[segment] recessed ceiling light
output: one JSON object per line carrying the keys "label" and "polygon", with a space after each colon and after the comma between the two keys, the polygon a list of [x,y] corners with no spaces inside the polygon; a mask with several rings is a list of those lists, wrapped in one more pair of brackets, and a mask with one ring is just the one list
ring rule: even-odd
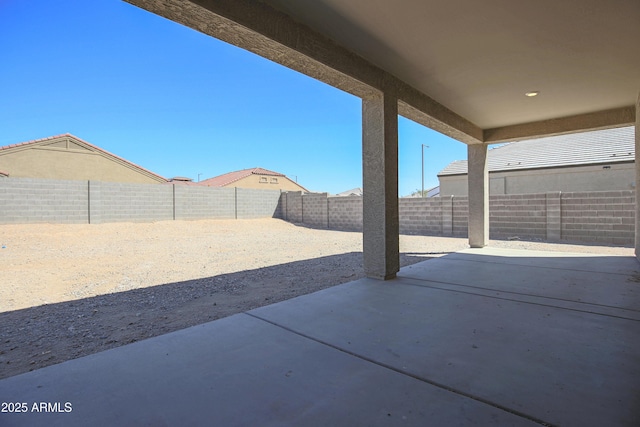
{"label": "recessed ceiling light", "polygon": [[531,92],[527,92],[524,94],[528,97],[534,97],[538,95],[539,95],[540,92],[538,91],[529,91]]}

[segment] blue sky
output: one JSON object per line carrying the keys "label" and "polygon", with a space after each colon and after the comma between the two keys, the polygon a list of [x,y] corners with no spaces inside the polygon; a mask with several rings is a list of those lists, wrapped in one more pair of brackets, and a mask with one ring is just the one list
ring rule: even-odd
{"label": "blue sky", "polygon": [[[362,186],[361,149],[361,102],[358,98],[255,55],[117,0],[0,0],[0,146],[66,133],[71,134],[168,178],[178,176],[204,179],[238,169],[261,167],[284,173],[310,190],[334,193]],[[466,146],[404,118],[399,118],[399,192],[402,197],[421,187],[421,144],[430,145],[425,151],[425,189],[437,185],[436,173],[452,161],[466,158]]]}

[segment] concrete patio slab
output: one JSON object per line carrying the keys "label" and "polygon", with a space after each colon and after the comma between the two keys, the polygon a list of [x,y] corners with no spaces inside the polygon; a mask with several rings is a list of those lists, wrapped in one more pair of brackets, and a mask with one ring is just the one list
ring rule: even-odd
{"label": "concrete patio slab", "polygon": [[[467,249],[448,255],[449,259],[460,259],[473,261],[496,262],[504,264],[539,266],[569,270],[577,270],[631,275],[638,274],[638,261],[632,256],[618,256],[589,253],[580,253],[526,250],[506,249],[487,247],[480,249]],[[479,256],[484,257],[478,260]]]}
{"label": "concrete patio slab", "polygon": [[[529,426],[534,423],[493,406],[460,395],[351,355],[245,314],[239,315],[140,342],[0,381],[0,398],[2,402],[27,402],[29,413],[0,414],[0,426],[272,426],[293,425],[316,426],[339,425],[349,426],[400,425],[423,426],[426,419],[437,425],[450,425],[451,419],[460,424]],[[68,401],[72,412],[39,413],[32,411],[33,403],[57,403],[63,411]]]}
{"label": "concrete patio slab", "polygon": [[[491,425],[640,426],[640,322],[634,315],[640,311],[637,277],[640,267],[635,259],[609,257],[549,255],[485,249],[454,254],[404,268],[397,279],[387,282],[363,279],[202,325],[99,353],[0,381],[0,402],[27,403],[27,413],[0,413],[0,426],[204,425],[387,425],[444,426]],[[589,303],[576,301],[574,282],[580,282],[578,297],[590,296]],[[56,412],[33,412],[42,401]],[[72,412],[63,412],[69,402]]]}
{"label": "concrete patio slab", "polygon": [[442,257],[438,263],[419,263],[404,268],[398,275],[404,278],[410,278],[453,285],[463,285],[469,288],[509,292],[513,295],[520,294],[568,301],[578,304],[625,309],[629,310],[627,315],[637,319],[638,311],[637,301],[640,297],[640,274],[637,260],[631,257],[611,256],[595,256],[591,254],[578,254],[486,248],[481,250],[473,249],[463,251]]}
{"label": "concrete patio slab", "polygon": [[483,400],[531,418],[558,425],[636,425],[640,419],[640,366],[639,323],[635,321],[530,304],[403,284],[399,279],[394,286],[364,280],[326,291],[312,300],[300,301],[287,307],[265,307],[251,312],[256,316],[361,357],[467,396]]}

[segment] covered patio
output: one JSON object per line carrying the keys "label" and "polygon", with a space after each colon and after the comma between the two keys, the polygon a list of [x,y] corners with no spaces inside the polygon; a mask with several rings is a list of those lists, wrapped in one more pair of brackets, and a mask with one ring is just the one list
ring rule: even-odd
{"label": "covered patio", "polygon": [[[3,402],[28,402],[28,413],[0,414],[2,426],[171,425],[337,425],[341,426],[408,425],[414,426],[491,425],[637,426],[640,421],[640,267],[634,258],[485,248],[470,249],[406,267],[391,282],[363,279],[212,322],[13,377],[0,381],[0,397]],[[34,402],[58,403],[54,413],[32,411]]]}
{"label": "covered patio", "polygon": [[[403,116],[468,145],[469,243],[474,249],[486,246],[489,239],[489,186],[486,150],[490,144],[591,130],[640,125],[640,56],[635,54],[640,36],[640,4],[634,0],[560,2],[520,4],[505,0],[445,2],[406,0],[399,3],[382,0],[303,0],[294,2],[283,0],[125,0],[134,5],[264,57],[362,98],[362,136],[364,267],[369,278],[392,279],[399,269],[398,242],[398,115]],[[557,229],[547,231],[549,240],[562,238]],[[636,147],[640,142],[640,132],[636,131]],[[640,239],[636,238],[636,250],[640,249]],[[636,149],[636,166],[640,151]],[[640,217],[636,212],[636,229]]]}
{"label": "covered patio", "polygon": [[[216,321],[0,381],[0,397],[3,402],[26,402],[30,413],[0,414],[1,425],[447,425],[515,425],[638,426],[640,419],[640,266],[635,258],[501,250],[486,247],[489,237],[487,152],[488,144],[636,124],[636,168],[640,149],[640,56],[635,53],[640,35],[640,3],[634,0],[563,2],[458,1],[448,2],[351,0],[347,1],[127,0],[150,11],[263,56],[353,94],[363,99],[364,267],[368,278]],[[400,269],[398,241],[398,114],[467,143],[469,166],[469,250]],[[55,413],[33,411],[33,403],[50,402]],[[638,207],[636,203],[636,255],[640,250]],[[547,239],[559,239],[558,230],[549,229]]]}

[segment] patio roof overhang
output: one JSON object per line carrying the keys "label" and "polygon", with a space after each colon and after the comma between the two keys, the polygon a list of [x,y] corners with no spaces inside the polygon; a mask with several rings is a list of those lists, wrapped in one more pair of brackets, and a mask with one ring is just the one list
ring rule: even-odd
{"label": "patio roof overhang", "polygon": [[[640,49],[640,3],[634,0],[520,3],[507,0],[435,2],[416,0],[393,2],[381,0],[267,0],[261,1],[211,0],[126,0],[133,4],[263,56],[361,97],[372,89],[397,91],[400,114],[467,143],[496,142],[586,130],[631,125],[635,120],[635,102],[640,86]],[[526,97],[525,92],[540,91],[538,97]]]}
{"label": "patio roof overhang", "polygon": [[[135,5],[252,52],[363,98],[364,269],[370,271],[383,257],[385,266],[370,275],[383,278],[392,277],[397,269],[397,155],[397,115],[402,115],[469,145],[469,234],[472,247],[483,247],[488,239],[488,199],[486,147],[492,143],[636,124],[640,86],[640,3],[636,0],[602,0],[515,2],[507,0],[459,0],[444,2],[417,0],[390,1],[380,0],[124,0]],[[376,260],[367,268],[367,258]],[[524,95],[539,91],[537,96]]]}

